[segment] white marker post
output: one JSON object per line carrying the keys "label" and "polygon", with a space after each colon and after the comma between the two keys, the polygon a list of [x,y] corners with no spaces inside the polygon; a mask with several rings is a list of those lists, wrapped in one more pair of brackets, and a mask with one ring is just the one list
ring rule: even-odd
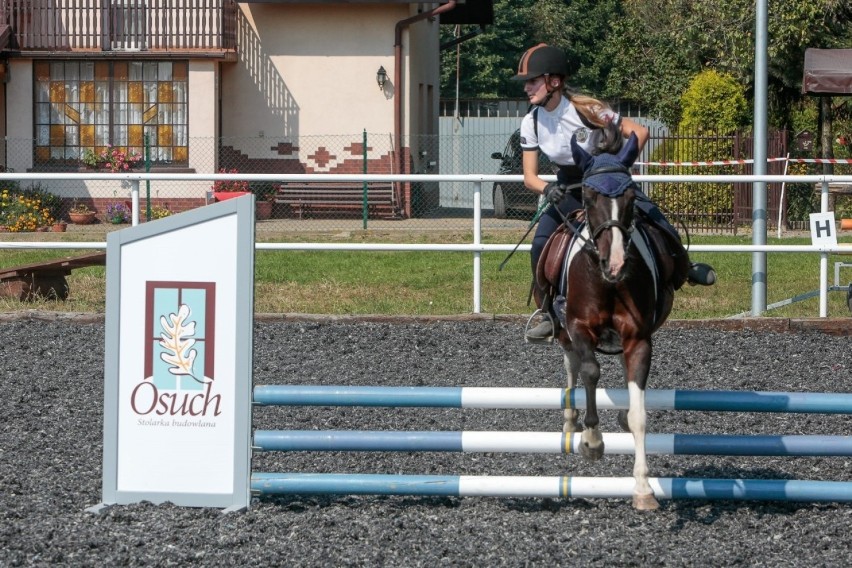
{"label": "white marker post", "polygon": [[[837,247],[837,234],[835,222],[834,212],[830,212],[814,213],[810,214],[810,225],[812,244],[817,247],[824,248]],[[828,275],[828,253],[824,252],[820,254],[820,317],[827,317],[828,309],[827,287]]]}

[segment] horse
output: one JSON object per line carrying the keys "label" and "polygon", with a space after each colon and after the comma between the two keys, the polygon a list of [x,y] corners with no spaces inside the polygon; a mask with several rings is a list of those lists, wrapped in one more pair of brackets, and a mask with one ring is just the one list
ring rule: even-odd
{"label": "horse", "polygon": [[[625,142],[615,137],[621,150],[590,155],[572,139],[571,146],[575,162],[583,172],[582,195],[584,222],[575,232],[570,245],[565,246],[567,228],[561,235],[563,246],[546,246],[539,264],[539,284],[550,289],[555,298],[554,307],[561,322],[558,341],[562,348],[568,388],[573,389],[581,379],[586,391],[586,410],[581,429],[578,409],[564,410],[564,432],[571,433],[581,430],[581,453],[586,459],[599,460],[604,452],[595,395],[600,375],[600,366],[596,354],[620,355],[629,397],[629,410],[619,412],[619,425],[633,434],[635,443],[633,507],[640,510],[653,510],[659,506],[649,482],[645,450],[646,416],[644,394],[652,359],[652,334],[665,322],[672,308],[674,292],[683,282],[683,262],[668,252],[666,237],[654,226],[640,223],[633,204],[643,197],[629,171],[639,152],[637,139],[634,134]],[[547,263],[561,267],[546,273],[543,268]],[[563,262],[554,259],[554,255],[565,258]]]}

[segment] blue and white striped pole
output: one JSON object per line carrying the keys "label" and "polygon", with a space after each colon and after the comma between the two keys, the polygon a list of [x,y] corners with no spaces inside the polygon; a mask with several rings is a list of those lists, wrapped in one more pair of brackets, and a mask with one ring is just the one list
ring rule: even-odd
{"label": "blue and white striped pole", "polygon": [[[517,453],[536,453],[563,454],[579,453],[581,445],[581,433],[566,434],[559,432],[423,431],[288,430],[257,430],[254,434],[254,448],[259,451],[405,451]],[[646,453],[652,455],[793,456],[852,456],[852,436],[798,435],[705,435],[680,434],[646,434]],[[632,455],[635,449],[633,435],[629,433],[603,433],[606,454]]]}
{"label": "blue and white striped pole", "polygon": [[[563,498],[632,498],[635,481],[632,477],[555,477],[396,475],[271,473],[253,473],[251,479],[251,491],[258,495],[305,494],[440,496],[468,497]],[[852,482],[829,481],[741,479],[661,478],[650,478],[649,482],[657,499],[740,500],[802,502],[852,502]]]}
{"label": "blue and white striped pole", "polygon": [[[258,405],[315,406],[435,407],[454,408],[550,409],[585,408],[586,394],[584,389],[470,387],[383,387],[349,386],[273,385],[261,385],[254,388],[253,402]],[[809,393],[742,391],[652,390],[645,391],[645,410],[673,410],[852,414],[852,393]],[[629,406],[626,389],[598,389],[596,393],[598,409],[625,409]]]}

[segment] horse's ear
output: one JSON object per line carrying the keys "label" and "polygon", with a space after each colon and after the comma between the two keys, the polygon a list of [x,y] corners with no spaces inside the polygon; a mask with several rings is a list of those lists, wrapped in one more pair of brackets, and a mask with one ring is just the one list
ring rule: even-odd
{"label": "horse's ear", "polygon": [[635,133],[631,132],[630,136],[617,155],[617,157],[620,163],[629,168],[637,160],[639,153],[638,139]]}
{"label": "horse's ear", "polygon": [[574,162],[583,172],[592,158],[592,156],[588,153],[577,143],[576,134],[573,134],[571,140],[571,149]]}

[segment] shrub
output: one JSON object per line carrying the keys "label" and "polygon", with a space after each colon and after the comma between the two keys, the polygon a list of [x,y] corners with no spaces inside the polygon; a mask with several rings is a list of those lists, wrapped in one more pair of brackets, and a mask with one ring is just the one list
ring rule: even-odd
{"label": "shrub", "polygon": [[29,193],[5,189],[0,192],[0,225],[6,226],[8,231],[15,232],[35,231],[39,228],[53,224],[54,220],[49,207],[43,203],[40,196]]}
{"label": "shrub", "polygon": [[151,220],[159,219],[170,216],[172,213],[167,207],[161,206],[153,206],[151,209]]}
{"label": "shrub", "polygon": [[[250,191],[250,185],[248,181],[242,180],[218,180],[213,183],[212,190],[214,192],[246,192]],[[217,173],[224,173],[233,174],[240,173],[238,169],[227,170],[223,168]]]}
{"label": "shrub", "polygon": [[[748,124],[748,104],[741,86],[731,77],[711,70],[700,73],[694,77],[682,97],[683,118],[677,129],[683,137],[672,140],[656,149],[651,159],[659,162],[664,155],[666,161],[682,162],[727,160],[737,155],[733,133]],[[662,183],[655,186],[654,199],[665,209],[688,212],[725,224],[733,217],[733,187],[727,184],[707,183]],[[742,173],[736,166],[712,166],[702,168],[700,173],[718,175]],[[664,168],[652,168],[649,173],[683,174],[696,173],[690,167]]]}

